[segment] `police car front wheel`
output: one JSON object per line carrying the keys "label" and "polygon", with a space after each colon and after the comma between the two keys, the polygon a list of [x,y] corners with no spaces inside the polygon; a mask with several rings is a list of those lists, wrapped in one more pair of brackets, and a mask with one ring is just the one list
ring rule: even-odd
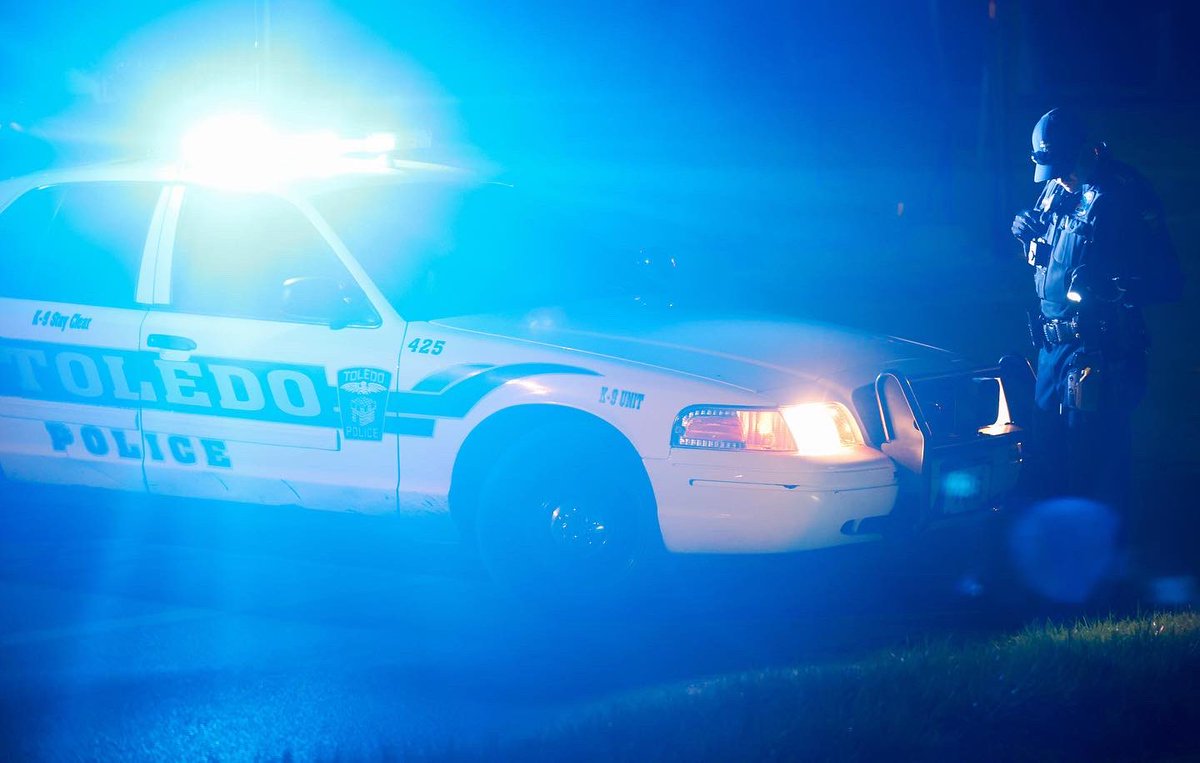
{"label": "police car front wheel", "polygon": [[498,458],[483,486],[476,531],[482,560],[498,581],[520,592],[538,595],[570,592],[611,593],[627,588],[638,569],[655,551],[653,502],[639,464],[610,447],[592,453],[583,448],[563,449],[562,438],[547,432],[529,434]]}

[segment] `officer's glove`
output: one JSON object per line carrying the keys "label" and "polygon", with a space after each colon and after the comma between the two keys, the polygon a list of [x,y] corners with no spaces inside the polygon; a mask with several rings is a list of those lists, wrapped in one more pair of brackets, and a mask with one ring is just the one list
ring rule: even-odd
{"label": "officer's glove", "polygon": [[1034,240],[1042,233],[1038,218],[1033,210],[1026,210],[1015,216],[1012,226],[1012,233],[1015,238],[1027,247]]}

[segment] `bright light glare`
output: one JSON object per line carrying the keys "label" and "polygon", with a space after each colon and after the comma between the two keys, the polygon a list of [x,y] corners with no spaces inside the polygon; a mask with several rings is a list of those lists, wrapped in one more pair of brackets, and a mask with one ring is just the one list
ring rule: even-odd
{"label": "bright light glare", "polygon": [[278,131],[257,115],[229,114],[210,118],[198,124],[185,134],[181,142],[181,160],[188,173],[218,184],[240,188],[268,186],[291,179],[306,177],[324,177],[352,170],[384,169],[387,165],[386,153],[396,148],[395,136],[387,133],[377,133],[361,139],[345,139],[330,131],[289,134]]}
{"label": "bright light glare", "polygon": [[388,153],[396,150],[397,146],[396,136],[391,133],[376,133],[366,137],[361,141],[362,151],[368,153]]}
{"label": "bright light glare", "polygon": [[274,132],[261,118],[248,115],[232,114],[210,118],[198,124],[186,133],[181,140],[181,159],[192,167],[206,167],[252,165],[261,162],[269,149],[273,150],[275,142]]}
{"label": "bright light glare", "polygon": [[781,411],[795,442],[797,453],[804,455],[834,455],[861,442],[856,426],[843,406],[836,403],[817,403],[785,407]]}

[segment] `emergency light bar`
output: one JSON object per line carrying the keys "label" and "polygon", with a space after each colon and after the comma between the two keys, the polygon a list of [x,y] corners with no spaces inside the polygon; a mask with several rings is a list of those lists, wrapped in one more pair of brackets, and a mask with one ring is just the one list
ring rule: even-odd
{"label": "emergency light bar", "polygon": [[391,167],[396,154],[403,149],[428,148],[432,142],[429,133],[414,132],[403,136],[389,132],[374,133],[360,138],[347,138],[327,130],[304,133],[286,133],[277,130],[260,117],[254,115],[231,114],[213,117],[201,122],[184,134],[180,146],[181,165],[189,175],[200,176],[211,182],[234,187],[260,187],[292,179],[330,176],[347,172],[381,171]]}

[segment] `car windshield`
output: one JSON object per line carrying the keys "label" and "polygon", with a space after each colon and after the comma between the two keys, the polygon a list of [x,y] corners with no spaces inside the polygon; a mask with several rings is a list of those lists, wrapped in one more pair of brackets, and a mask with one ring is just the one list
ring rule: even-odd
{"label": "car windshield", "polygon": [[566,305],[585,301],[659,299],[673,263],[642,250],[634,234],[599,214],[578,209],[504,185],[486,184],[471,187],[449,182],[379,183],[317,194],[312,201],[393,306],[405,319],[420,320],[485,312],[505,312]]}

